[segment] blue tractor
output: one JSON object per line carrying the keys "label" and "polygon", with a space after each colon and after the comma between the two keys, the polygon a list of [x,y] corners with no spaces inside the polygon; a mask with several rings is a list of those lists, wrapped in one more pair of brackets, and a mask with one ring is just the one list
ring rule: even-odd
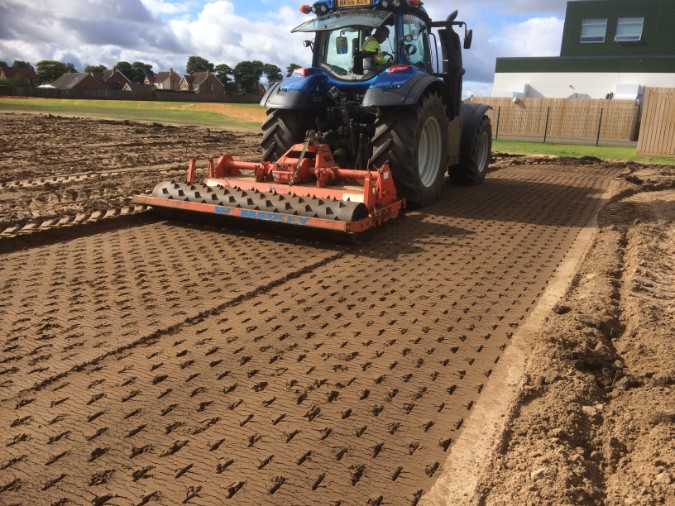
{"label": "blue tractor", "polygon": [[[319,132],[324,142],[331,147],[336,162],[342,167],[364,169],[370,163],[374,168],[389,164],[398,196],[405,199],[407,207],[424,207],[439,197],[446,171],[452,181],[464,184],[478,184],[484,180],[491,153],[491,125],[486,113],[490,106],[461,102],[463,73],[460,37],[454,28],[464,32],[463,48],[469,49],[473,35],[454,10],[444,21],[432,21],[419,0],[323,0],[300,10],[317,15],[295,28],[293,32],[314,33],[313,40],[306,40],[305,45],[312,50],[312,68],[296,68],[292,76],[270,87],[260,103],[268,108],[261,144],[266,162],[278,160],[289,148],[305,140],[308,131]],[[387,34],[380,38],[379,51],[372,51],[374,34]]]}
{"label": "blue tractor", "polygon": [[270,87],[261,103],[268,108],[262,136],[263,162],[239,162],[227,153],[216,161],[210,158],[206,178],[197,182],[197,161],[191,159],[185,182],[168,181],[158,184],[150,195],[136,195],[133,202],[150,206],[170,217],[195,217],[207,215],[224,220],[258,220],[285,226],[322,229],[357,236],[398,216],[403,207],[424,207],[438,198],[447,171],[454,182],[476,185],[484,180],[491,151],[491,128],[486,105],[462,103],[462,59],[460,38],[454,28],[464,29],[464,48],[470,48],[472,33],[463,21],[456,21],[456,10],[440,23],[432,21],[418,0],[322,0],[301,10],[317,16],[295,28],[295,32],[314,33],[314,38],[305,43],[313,52],[312,68],[297,68],[291,77]]}

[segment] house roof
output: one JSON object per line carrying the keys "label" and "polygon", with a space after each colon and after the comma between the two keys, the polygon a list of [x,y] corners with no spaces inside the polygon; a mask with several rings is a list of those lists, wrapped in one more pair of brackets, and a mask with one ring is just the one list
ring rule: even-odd
{"label": "house roof", "polygon": [[[85,79],[92,76],[87,73],[66,73],[61,76],[52,83],[55,88],[66,89],[71,89],[75,87]],[[98,81],[103,88],[105,86]]]}
{"label": "house roof", "polygon": [[95,77],[99,78],[105,82],[107,82],[116,75],[122,77],[125,81],[130,82],[131,82],[129,78],[121,72],[118,70],[106,70],[95,76]]}
{"label": "house roof", "polygon": [[165,81],[170,78],[171,75],[175,76],[180,79],[180,75],[179,75],[175,72],[172,70],[168,71],[162,71],[155,74],[154,79],[150,79],[151,84],[152,83],[160,83]]}
{"label": "house roof", "polygon": [[192,74],[194,81],[192,84],[197,85],[199,85],[206,81],[207,79],[211,74],[210,72],[196,72]]}
{"label": "house roof", "polygon": [[27,79],[37,79],[37,75],[35,71],[32,67],[2,67],[2,71],[7,79],[10,79],[16,77],[21,77]]}

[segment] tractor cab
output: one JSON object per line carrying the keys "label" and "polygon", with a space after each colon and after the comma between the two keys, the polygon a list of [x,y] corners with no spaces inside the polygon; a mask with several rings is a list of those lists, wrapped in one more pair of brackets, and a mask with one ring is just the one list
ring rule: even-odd
{"label": "tractor cab", "polygon": [[[315,32],[315,39],[305,43],[312,47],[314,56],[313,67],[321,68],[336,79],[344,81],[365,81],[388,69],[413,65],[421,68],[427,72],[431,72],[431,55],[425,22],[422,18],[410,12],[403,13],[392,10],[354,9],[334,10],[306,22],[291,30],[295,32]],[[385,40],[380,43],[380,55],[370,51],[363,51],[367,41],[381,25],[390,31]]]}

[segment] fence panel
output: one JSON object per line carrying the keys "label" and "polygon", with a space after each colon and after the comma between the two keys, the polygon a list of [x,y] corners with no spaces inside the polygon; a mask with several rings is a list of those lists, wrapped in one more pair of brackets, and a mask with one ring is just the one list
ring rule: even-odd
{"label": "fence panel", "polygon": [[474,98],[470,101],[489,104],[494,108],[488,114],[492,122],[494,138],[507,138],[529,140],[606,144],[627,144],[636,141],[639,113],[639,106],[632,101],[626,100],[562,99],[522,98],[516,102],[508,98]]}
{"label": "fence panel", "polygon": [[642,118],[642,124],[637,149],[637,153],[641,155],[652,155],[675,156],[675,89],[669,88],[648,88],[645,95],[645,103]]}

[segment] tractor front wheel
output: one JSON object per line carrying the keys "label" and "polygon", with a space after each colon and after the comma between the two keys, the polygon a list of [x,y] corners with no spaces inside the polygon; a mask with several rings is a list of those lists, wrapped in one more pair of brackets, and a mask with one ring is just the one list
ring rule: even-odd
{"label": "tractor front wheel", "polygon": [[375,132],[372,143],[373,147],[372,163],[378,168],[389,162],[398,196],[406,199],[408,208],[419,208],[428,205],[437,199],[441,190],[448,160],[448,119],[445,104],[439,94],[429,93],[419,102],[413,106],[380,109],[375,127]]}
{"label": "tractor front wheel", "polygon": [[491,124],[488,116],[483,116],[476,132],[469,150],[461,153],[459,165],[450,169],[450,177],[453,182],[466,185],[476,185],[482,183],[485,178],[491,154],[491,143],[492,139],[491,130]]}

